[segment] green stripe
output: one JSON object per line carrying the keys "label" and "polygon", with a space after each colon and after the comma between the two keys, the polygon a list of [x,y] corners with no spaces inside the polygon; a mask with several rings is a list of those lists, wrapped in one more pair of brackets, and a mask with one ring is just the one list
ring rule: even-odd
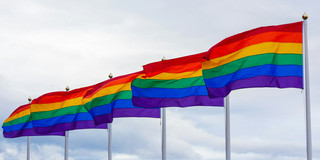
{"label": "green stripe", "polygon": [[[60,109],[50,111],[38,112],[32,112],[32,120],[38,120],[51,118],[59,116],[74,114],[87,112],[86,107],[88,110],[97,106],[99,106],[109,104],[118,99],[132,99],[132,91],[122,91],[117,93],[101,97],[96,98],[89,102],[84,105],[72,106]],[[30,118],[30,115],[26,115],[28,116],[21,117],[17,119],[4,123],[3,126],[9,126],[17,124],[24,123],[28,122]],[[85,106],[86,108],[83,107]]]}
{"label": "green stripe", "polygon": [[178,79],[172,80],[167,80],[149,79],[138,79],[140,78],[135,79],[132,83],[133,86],[140,88],[170,88],[177,89],[190,87],[195,86],[200,86],[205,85],[202,75],[198,77],[189,78],[185,78],[177,80]]}
{"label": "green stripe", "polygon": [[3,123],[3,126],[9,126],[18,124],[23,123],[25,123],[29,121],[30,117],[30,115],[26,115],[26,116],[21,117],[5,123]]}
{"label": "green stripe", "polygon": [[282,65],[302,65],[303,62],[301,54],[284,54],[269,53],[265,54],[252,56],[250,56],[222,65],[211,69],[203,70],[203,77],[206,79],[214,78],[217,77],[233,73],[241,69],[258,66],[267,64]]}
{"label": "green stripe", "polygon": [[111,103],[116,100],[121,99],[132,99],[132,92],[131,90],[127,90],[125,91],[121,91],[114,94],[111,94],[109,95],[96,98],[89,102],[85,104],[85,108],[88,110],[89,110],[97,106],[106,105]]}
{"label": "green stripe", "polygon": [[47,119],[60,116],[74,114],[87,112],[87,110],[82,106],[84,105],[79,105],[77,106],[72,106],[55,110],[50,111],[36,112],[32,112],[31,114],[32,116],[32,120],[36,120]]}

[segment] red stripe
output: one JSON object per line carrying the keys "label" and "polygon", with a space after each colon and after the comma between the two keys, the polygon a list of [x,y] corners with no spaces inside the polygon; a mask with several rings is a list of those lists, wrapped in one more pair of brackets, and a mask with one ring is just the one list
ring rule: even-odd
{"label": "red stripe", "polygon": [[141,70],[140,72],[136,72],[134,73],[116,77],[91,86],[81,88],[72,90],[67,92],[68,91],[60,91],[48,93],[41,96],[37,98],[32,101],[32,104],[43,104],[61,102],[71,99],[82,97],[90,97],[102,89],[111,86],[119,84],[122,84],[130,82],[139,75],[143,73]]}
{"label": "red stripe", "polygon": [[[174,73],[179,73],[187,71],[194,71],[199,69],[199,66],[201,69],[201,63],[203,55],[204,57],[205,52],[201,53],[200,53],[183,57],[168,60],[160,61],[148,64],[143,66],[144,70],[145,73],[147,77],[151,77],[158,74],[163,72]],[[198,64],[199,62],[199,65],[194,65],[194,64]],[[191,65],[191,63],[195,63],[193,64]]]}
{"label": "red stripe", "polygon": [[144,73],[142,72],[144,71],[141,71],[137,72],[121,76],[116,77],[105,81],[95,85],[92,89],[87,92],[85,96],[87,98],[91,97],[96,93],[105,88],[108,87],[116,85],[123,84],[130,82],[131,82],[138,76]]}
{"label": "red stripe", "polygon": [[85,87],[77,89],[72,90],[67,92],[68,91],[63,91],[51,92],[43,95],[37,98],[32,101],[32,104],[40,104],[53,103],[65,101],[71,99],[77,98],[79,97],[83,97],[88,90],[92,88],[92,86],[88,86],[90,87]]}
{"label": "red stripe", "polygon": [[24,105],[23,105],[17,108],[9,117],[14,116],[14,115],[19,113],[30,108],[30,104],[26,104]]}
{"label": "red stripe", "polygon": [[[232,45],[228,47],[233,48],[233,43],[238,43],[237,48],[237,50],[250,45],[268,41],[272,40],[276,42],[288,42],[288,38],[280,36],[280,40],[279,37],[275,35],[277,37],[272,39],[270,38],[272,37],[266,37],[262,39],[258,38],[254,40],[253,40],[248,44],[244,44],[244,42],[246,42],[250,39],[261,34],[269,32],[279,32],[280,35],[283,32],[291,32],[302,33],[302,25],[303,21],[299,22],[275,26],[271,26],[261,27],[251,30],[243,32],[227,38],[223,40],[209,49],[209,50],[204,56],[205,59],[212,59],[218,57],[220,57],[227,54],[225,50],[223,53],[220,53],[215,49],[223,46],[224,50],[225,49],[230,45]],[[301,43],[302,39],[302,35],[300,41],[294,38],[293,42]],[[232,53],[232,50],[231,52],[228,53]]]}

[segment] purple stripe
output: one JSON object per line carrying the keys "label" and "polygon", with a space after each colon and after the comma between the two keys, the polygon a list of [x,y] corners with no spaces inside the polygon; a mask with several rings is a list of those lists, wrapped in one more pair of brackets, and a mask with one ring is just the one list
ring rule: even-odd
{"label": "purple stripe", "polygon": [[224,87],[218,88],[208,88],[208,92],[210,97],[214,98],[221,97],[225,97],[233,90],[245,88],[267,87],[288,88],[303,88],[303,78],[301,77],[282,77],[262,76],[258,76],[256,77],[248,78],[235,81],[231,83]]}
{"label": "purple stripe", "polygon": [[140,107],[150,108],[165,107],[180,107],[199,106],[223,106],[223,98],[219,98],[211,99],[207,96],[189,96],[191,97],[179,98],[157,98],[137,97],[133,97],[132,100],[134,105]]}
{"label": "purple stripe", "polygon": [[117,109],[113,109],[113,116],[114,118],[129,117],[143,117],[156,118],[160,118],[160,109],[155,109],[137,108],[119,108]]}
{"label": "purple stripe", "polygon": [[58,132],[71,130],[82,129],[107,129],[107,124],[99,124],[97,125],[91,120],[87,121],[78,121],[74,122],[62,123],[47,127],[36,127],[35,126],[34,131],[41,134],[49,134],[53,132]]}
{"label": "purple stripe", "polygon": [[108,114],[96,116],[94,118],[95,124],[98,125],[106,124],[107,126],[107,123],[112,123],[113,121],[113,114],[111,113]]}
{"label": "purple stripe", "polygon": [[4,137],[7,138],[13,138],[25,136],[65,136],[65,132],[57,132],[45,134],[39,134],[35,133],[35,131],[31,128],[32,129],[27,129],[14,131],[10,132],[3,132]]}

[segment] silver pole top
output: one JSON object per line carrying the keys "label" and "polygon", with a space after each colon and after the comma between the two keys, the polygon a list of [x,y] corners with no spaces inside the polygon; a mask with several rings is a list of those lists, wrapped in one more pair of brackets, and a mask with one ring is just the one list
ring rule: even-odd
{"label": "silver pole top", "polygon": [[64,89],[68,92],[70,89],[70,87],[68,86]]}

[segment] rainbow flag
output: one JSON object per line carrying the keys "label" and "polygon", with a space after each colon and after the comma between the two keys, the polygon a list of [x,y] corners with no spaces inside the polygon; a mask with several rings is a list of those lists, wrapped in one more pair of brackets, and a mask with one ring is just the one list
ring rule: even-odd
{"label": "rainbow flag", "polygon": [[230,37],[223,40],[211,48],[204,56],[207,61],[202,62],[204,80],[208,90],[209,96],[214,98],[219,97],[225,97],[233,90],[244,88],[261,87],[294,88],[303,88],[303,79],[302,32],[302,22],[297,22],[295,23],[273,26],[262,27],[247,31]]}
{"label": "rainbow flag", "polygon": [[61,91],[48,93],[41,96],[37,98],[32,101],[30,109],[31,113],[32,126],[36,133],[43,134],[50,134],[54,132],[58,132],[79,129],[98,128],[107,129],[107,124],[96,125],[93,118],[90,113],[86,110],[84,106],[83,99],[86,94],[93,87],[91,86],[87,87],[76,89],[69,91]]}
{"label": "rainbow flag", "polygon": [[[5,138],[13,138],[25,136],[43,136],[43,134],[36,133],[33,129],[32,122],[30,116],[30,104],[26,104],[19,107],[5,120],[2,126],[3,130],[3,134]],[[51,135],[64,136],[65,134],[65,132],[53,132],[45,135]]]}
{"label": "rainbow flag", "polygon": [[156,107],[178,107],[201,106],[223,106],[223,98],[210,99],[203,79],[201,65],[202,58],[205,53],[200,53],[194,55],[173,59],[148,64],[144,66],[144,70],[145,74],[138,77],[132,82],[132,88],[133,96],[132,100],[134,105],[141,107],[153,108]]}
{"label": "rainbow flag", "polygon": [[132,97],[131,82],[138,76],[142,74],[142,71],[134,73],[125,75],[113,78],[105,81],[98,84],[91,90],[87,94],[83,100],[85,107],[90,113],[94,118],[96,124],[110,123],[109,117],[115,118],[126,117],[143,117],[156,118],[160,118],[160,109],[149,109],[137,107],[133,105],[132,101]]}

